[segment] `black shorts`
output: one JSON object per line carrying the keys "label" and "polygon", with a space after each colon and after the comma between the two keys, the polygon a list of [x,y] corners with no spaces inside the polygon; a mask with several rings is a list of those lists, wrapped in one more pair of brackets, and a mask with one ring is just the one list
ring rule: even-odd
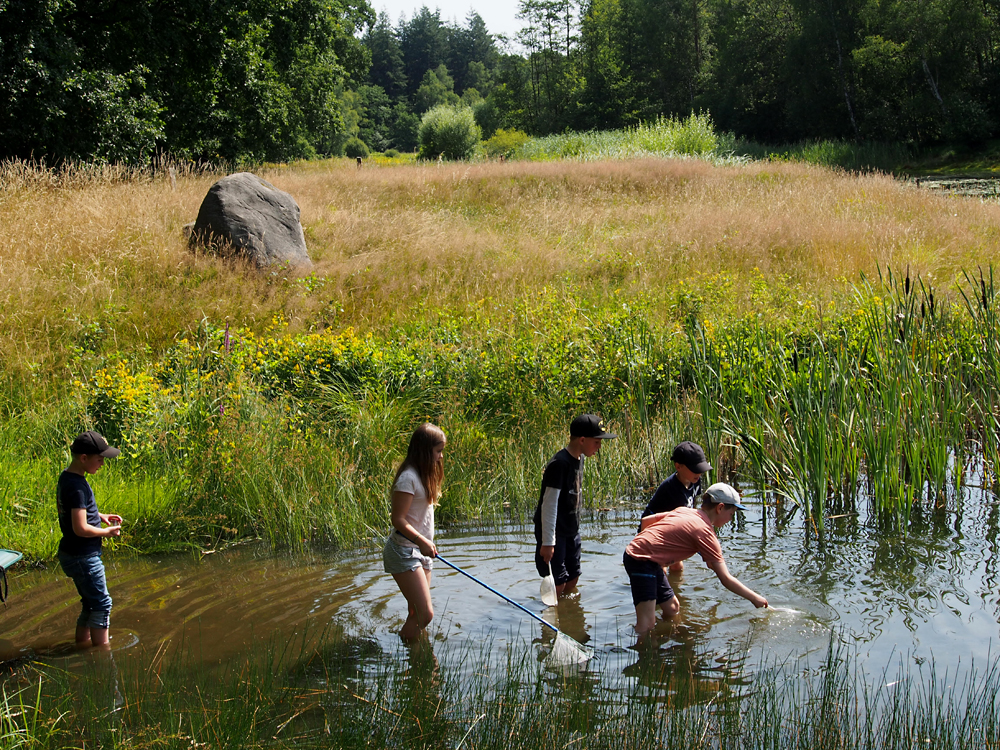
{"label": "black shorts", "polygon": [[[556,585],[562,585],[579,577],[581,573],[581,565],[582,545],[580,535],[573,537],[556,537],[551,565]],[[540,555],[540,544],[536,544],[535,559],[536,568],[540,577],[546,577],[549,572],[549,564],[544,562]]]}
{"label": "black shorts", "polygon": [[633,603],[637,605],[642,602],[654,600],[658,606],[674,598],[674,593],[661,566],[652,561],[633,558],[626,551],[623,555],[623,562],[630,581]]}

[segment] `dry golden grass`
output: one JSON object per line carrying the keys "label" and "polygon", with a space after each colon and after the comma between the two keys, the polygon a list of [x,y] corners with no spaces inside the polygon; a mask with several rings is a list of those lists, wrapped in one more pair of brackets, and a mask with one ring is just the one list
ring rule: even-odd
{"label": "dry golden grass", "polygon": [[125,352],[145,344],[155,351],[205,317],[260,329],[280,312],[296,327],[350,323],[366,329],[409,318],[417,302],[461,312],[472,301],[535,297],[541,292],[595,300],[614,294],[626,299],[641,295],[667,308],[676,301],[678,283],[695,291],[705,282],[727,291],[716,312],[744,312],[762,283],[807,298],[823,298],[881,267],[905,268],[947,285],[963,269],[991,263],[1000,244],[1000,205],[927,193],[879,176],[853,176],[804,165],[774,164],[722,167],[695,160],[406,166],[361,169],[346,160],[269,169],[259,173],[298,200],[318,283],[299,283],[285,271],[263,274],[189,251],[181,227],[195,219],[201,201],[217,175],[182,175],[173,188],[167,176],[79,175],[61,181],[12,164],[0,171],[0,357],[45,367],[64,361],[68,345],[79,344],[86,326],[96,323]]}

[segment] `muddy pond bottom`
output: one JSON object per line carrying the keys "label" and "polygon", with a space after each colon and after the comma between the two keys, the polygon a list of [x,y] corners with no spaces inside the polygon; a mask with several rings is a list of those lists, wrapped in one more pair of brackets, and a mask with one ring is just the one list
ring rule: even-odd
{"label": "muddy pond bottom", "polygon": [[[1000,645],[1000,581],[998,571],[996,502],[963,516],[961,509],[914,521],[907,533],[892,535],[867,529],[852,517],[831,520],[822,544],[810,539],[799,523],[776,523],[764,508],[754,506],[738,524],[722,529],[721,544],[731,573],[770,600],[771,608],[759,610],[724,588],[699,557],[688,559],[684,572],[671,578],[682,608],[677,620],[657,625],[658,648],[642,653],[633,648],[634,609],[620,556],[638,526],[638,513],[598,516],[583,526],[583,573],[578,591],[549,608],[542,604],[530,528],[511,526],[493,531],[443,531],[436,538],[442,555],[591,648],[602,671],[648,676],[678,668],[707,678],[731,667],[751,677],[756,665],[780,663],[807,666],[821,662],[834,634],[868,673],[928,662],[950,673],[995,659]],[[244,658],[265,643],[282,644],[332,627],[382,654],[407,654],[396,635],[406,616],[406,604],[391,578],[382,571],[380,539],[353,553],[274,554],[260,547],[242,546],[212,554],[153,555],[140,558],[104,556],[112,599],[112,648],[118,661],[181,648],[204,665],[222,665]],[[527,648],[541,659],[552,646],[553,633],[510,604],[439,562],[431,586],[436,616],[429,630],[431,646],[440,658],[464,652],[523,653]],[[70,643],[80,604],[73,585],[54,564],[49,569],[11,573],[9,605],[1,616],[0,659],[29,658],[71,666],[83,658]]]}

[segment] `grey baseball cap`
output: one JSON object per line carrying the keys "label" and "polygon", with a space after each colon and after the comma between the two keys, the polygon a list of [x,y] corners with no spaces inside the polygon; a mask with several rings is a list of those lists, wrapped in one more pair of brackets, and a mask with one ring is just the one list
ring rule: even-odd
{"label": "grey baseball cap", "polygon": [[748,508],[740,503],[741,498],[738,492],[731,486],[725,483],[715,483],[705,491],[705,495],[709,496],[715,502],[734,506],[741,510],[747,510]]}

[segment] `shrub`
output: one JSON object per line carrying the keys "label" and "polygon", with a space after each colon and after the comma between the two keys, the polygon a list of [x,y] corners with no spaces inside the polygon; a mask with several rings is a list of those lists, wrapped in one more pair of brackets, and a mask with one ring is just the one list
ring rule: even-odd
{"label": "shrub", "polygon": [[473,153],[481,138],[481,131],[470,108],[440,105],[425,113],[419,126],[418,137],[421,158],[432,159],[442,155],[446,158],[456,160],[469,158]]}
{"label": "shrub", "polygon": [[522,131],[515,129],[510,130],[502,129],[498,129],[495,134],[484,143],[484,147],[488,156],[493,157],[503,155],[508,157],[512,155],[524,144],[531,138]]}
{"label": "shrub", "polygon": [[352,137],[345,144],[345,156],[352,158],[367,158],[370,152],[368,147],[360,138]]}
{"label": "shrub", "polygon": [[391,148],[385,150],[384,155],[385,157],[393,159],[399,157],[400,153],[397,149]]}

